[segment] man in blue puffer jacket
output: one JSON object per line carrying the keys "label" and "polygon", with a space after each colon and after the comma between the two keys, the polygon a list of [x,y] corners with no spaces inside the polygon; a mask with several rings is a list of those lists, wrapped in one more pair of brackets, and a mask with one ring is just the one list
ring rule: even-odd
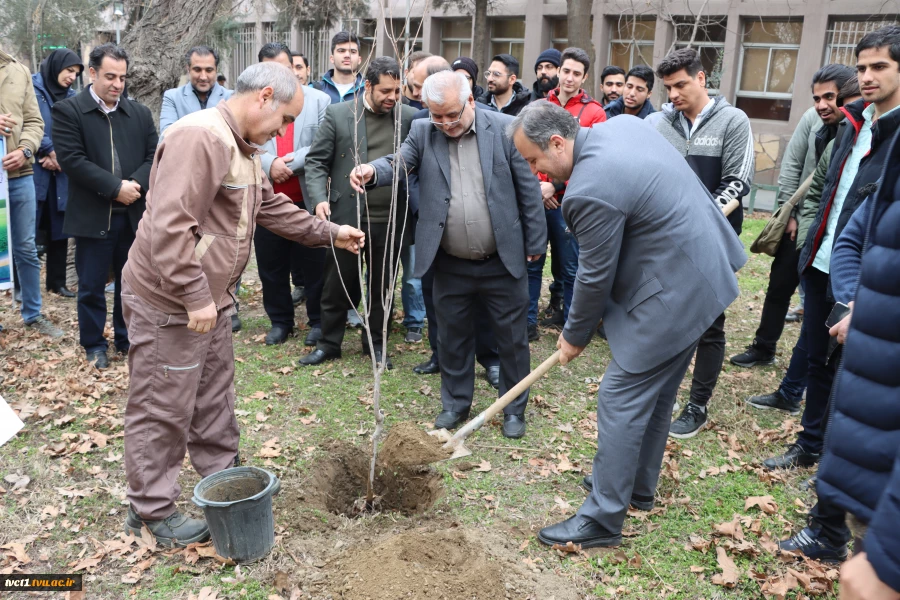
{"label": "man in blue puffer jacket", "polygon": [[875,600],[882,599],[900,599],[900,538],[897,534],[900,512],[900,380],[897,367],[900,361],[900,237],[900,148],[900,134],[894,136],[878,189],[853,216],[835,246],[832,258],[832,286],[837,301],[855,296],[852,313],[830,331],[841,342],[845,342],[843,365],[835,380],[834,406],[827,445],[818,474],[817,491],[821,499],[840,507],[848,513],[848,524],[854,536],[855,557],[844,565],[841,572],[841,598]]}

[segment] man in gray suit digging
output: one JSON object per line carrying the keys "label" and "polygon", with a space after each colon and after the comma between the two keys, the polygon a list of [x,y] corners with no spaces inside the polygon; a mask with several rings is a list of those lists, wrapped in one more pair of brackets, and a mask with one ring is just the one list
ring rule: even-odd
{"label": "man in gray suit digging", "polygon": [[[353,170],[350,183],[360,192],[364,184],[390,186],[394,177],[394,160],[399,161],[400,176],[416,170],[419,178],[420,199],[416,238],[417,251],[414,277],[420,277],[434,264],[434,302],[441,334],[439,342],[442,410],[434,424],[439,428],[455,429],[468,418],[474,390],[475,334],[474,330],[476,299],[480,299],[487,310],[499,348],[501,396],[530,372],[530,354],[527,336],[528,296],[526,262],[537,259],[546,247],[546,227],[539,183],[504,132],[512,117],[478,108],[466,78],[460,73],[444,71],[428,76],[423,85],[422,96],[431,116],[414,122],[398,154],[389,155]],[[525,433],[526,391],[504,409],[503,436],[520,439]]]}
{"label": "man in gray suit digging", "polygon": [[735,273],[746,261],[745,253],[719,206],[673,147],[641,119],[624,115],[593,129],[581,129],[566,110],[540,100],[523,110],[507,130],[532,170],[569,183],[562,204],[563,216],[581,248],[570,316],[558,341],[562,365],[581,354],[602,318],[612,355],[598,394],[598,445],[591,478],[584,483],[592,491],[574,517],[541,530],[538,539],[547,544],[572,542],[587,547],[618,545],[629,503],[644,511],[652,508],[676,394],[701,335],[739,294]]}

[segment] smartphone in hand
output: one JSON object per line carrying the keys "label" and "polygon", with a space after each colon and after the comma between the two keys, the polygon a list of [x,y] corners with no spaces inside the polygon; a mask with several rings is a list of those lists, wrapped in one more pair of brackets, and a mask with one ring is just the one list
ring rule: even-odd
{"label": "smartphone in hand", "polygon": [[850,312],[850,308],[845,304],[838,302],[836,302],[825,324],[826,328],[830,329],[846,317]]}

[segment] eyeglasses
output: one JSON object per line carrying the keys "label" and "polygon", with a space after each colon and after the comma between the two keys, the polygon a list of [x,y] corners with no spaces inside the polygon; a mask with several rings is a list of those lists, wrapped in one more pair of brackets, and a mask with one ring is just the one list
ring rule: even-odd
{"label": "eyeglasses", "polygon": [[465,104],[458,114],[456,120],[448,122],[439,121],[435,121],[432,116],[429,111],[429,122],[434,125],[440,127],[451,127],[457,125],[461,120],[462,115],[465,109]]}
{"label": "eyeglasses", "polygon": [[484,76],[487,81],[492,75],[495,78],[499,78],[507,76],[505,75],[507,74],[497,71],[485,71]]}

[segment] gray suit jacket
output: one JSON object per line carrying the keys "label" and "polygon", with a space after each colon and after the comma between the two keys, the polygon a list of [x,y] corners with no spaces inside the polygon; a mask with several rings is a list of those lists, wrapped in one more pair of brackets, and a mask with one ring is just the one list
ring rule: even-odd
{"label": "gray suit jacket", "polygon": [[628,373],[645,373],[690,347],[739,294],[735,273],[747,260],[743,246],[709,192],[681,156],[654,128],[636,117],[622,115],[591,129],[582,129],[575,138],[574,167],[562,204],[563,217],[581,246],[573,300],[563,334],[569,344],[586,346],[602,317],[615,361]]}
{"label": "gray suit jacket", "polygon": [[[162,103],[159,122],[160,136],[167,127],[182,117],[202,109],[199,101],[189,82],[182,86],[165,91]],[[215,83],[209,93],[207,103],[207,108],[213,108],[218,102],[227,100],[234,92]]]}
{"label": "gray suit jacket", "polygon": [[[293,159],[287,166],[298,176],[306,208],[313,212],[313,205],[306,185],[305,170],[306,157],[320,124],[324,119],[326,110],[331,101],[330,97],[325,93],[307,86],[303,86],[304,102],[302,111],[294,122]],[[277,140],[273,138],[261,147],[265,152],[260,156],[262,167],[267,176],[271,177],[270,172],[272,164],[277,156]]]}
{"label": "gray suit jacket", "polygon": [[[476,107],[476,134],[486,195],[499,257],[512,276],[518,279],[526,275],[526,256],[546,253],[547,236],[546,223],[538,180],[504,132],[512,117]],[[399,151],[402,156],[401,173],[416,171],[418,175],[420,199],[416,235],[416,254],[414,277],[422,277],[432,264],[439,248],[449,207],[450,193],[450,163],[448,138],[425,118],[413,122],[409,135]],[[393,178],[393,154],[370,163],[376,170],[376,186],[391,185]]]}

